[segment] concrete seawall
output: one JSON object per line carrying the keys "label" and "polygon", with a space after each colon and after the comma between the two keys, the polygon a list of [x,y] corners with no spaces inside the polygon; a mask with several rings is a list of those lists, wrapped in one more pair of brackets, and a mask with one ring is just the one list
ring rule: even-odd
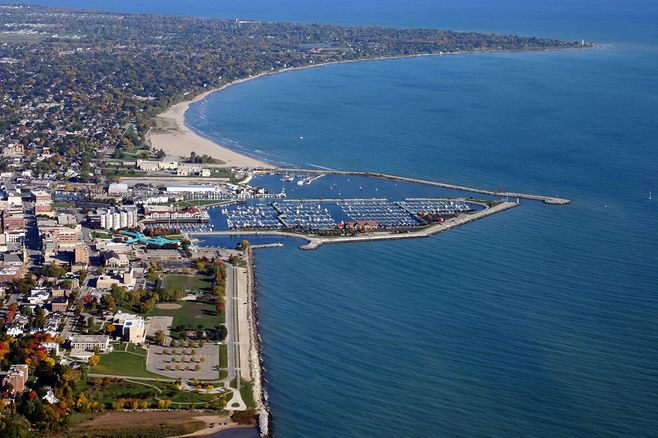
{"label": "concrete seawall", "polygon": [[415,178],[406,177],[375,172],[357,171],[323,170],[311,169],[279,169],[279,171],[287,173],[329,174],[347,175],[360,176],[400,181],[434,186],[448,189],[494,196],[503,197],[517,198],[538,201],[553,205],[565,205],[571,202],[569,199],[542,195],[516,192],[500,192],[472,187]]}

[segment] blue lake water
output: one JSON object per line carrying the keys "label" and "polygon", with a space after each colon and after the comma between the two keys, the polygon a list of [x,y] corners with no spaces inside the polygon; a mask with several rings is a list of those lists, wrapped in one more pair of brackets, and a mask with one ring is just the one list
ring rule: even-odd
{"label": "blue lake water", "polygon": [[658,429],[658,200],[647,200],[650,188],[658,195],[658,4],[654,1],[432,1],[387,1],[177,2],[59,1],[52,4],[204,15],[409,26],[431,26],[592,39],[603,45],[595,50],[524,54],[502,53],[370,62],[333,66],[273,76],[235,86],[191,107],[187,123],[203,134],[274,162],[305,166],[374,170],[486,187],[535,192],[572,198],[570,206],[554,207],[526,201],[518,208],[428,239],[328,246],[311,253],[298,250],[296,241],[281,249],[260,250],[256,255],[261,327],[269,394],[277,437],[579,436],[653,436]]}

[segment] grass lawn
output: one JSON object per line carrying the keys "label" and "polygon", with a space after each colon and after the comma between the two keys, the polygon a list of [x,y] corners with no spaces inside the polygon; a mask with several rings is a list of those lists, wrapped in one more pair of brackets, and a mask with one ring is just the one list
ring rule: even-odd
{"label": "grass lawn", "polygon": [[107,239],[111,239],[112,237],[112,235],[108,233],[96,231],[93,232],[93,236],[94,238]]}
{"label": "grass lawn", "polygon": [[171,291],[180,290],[185,292],[198,290],[208,292],[212,292],[212,278],[206,275],[197,274],[195,275],[173,274],[167,276],[165,282],[165,290]]}
{"label": "grass lawn", "polygon": [[245,381],[241,381],[240,385],[240,393],[244,402],[248,408],[254,408],[255,404],[253,396],[253,382]]}
{"label": "grass lawn", "polygon": [[140,355],[123,352],[112,352],[99,355],[101,358],[97,366],[91,368],[90,372],[96,374],[102,374],[141,377],[152,377],[154,378],[162,376],[146,371],[146,355]]}
{"label": "grass lawn", "polygon": [[223,345],[219,345],[219,367],[222,368],[226,368],[228,364],[227,349],[227,345],[225,344],[221,344]]}
{"label": "grass lawn", "polygon": [[52,206],[55,208],[69,208],[74,206],[74,203],[70,202],[66,202],[60,201],[62,202],[53,202]]}
{"label": "grass lawn", "polygon": [[214,304],[201,303],[190,301],[183,301],[176,303],[181,305],[181,309],[161,309],[155,308],[150,312],[150,316],[172,316],[173,320],[172,327],[183,326],[189,326],[193,329],[197,329],[197,325],[201,325],[205,328],[213,328],[217,325],[223,323],[225,319],[225,313],[218,314]]}

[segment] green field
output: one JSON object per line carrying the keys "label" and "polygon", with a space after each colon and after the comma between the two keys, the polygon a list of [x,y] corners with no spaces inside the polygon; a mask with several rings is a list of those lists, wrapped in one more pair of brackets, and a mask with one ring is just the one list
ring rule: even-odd
{"label": "green field", "polygon": [[212,278],[208,276],[198,274],[196,275],[190,275],[175,274],[166,276],[164,289],[170,291],[179,290],[185,292],[191,292],[197,290],[204,292],[212,292]]}
{"label": "green field", "polygon": [[226,344],[223,344],[219,345],[219,367],[222,368],[226,368],[228,365],[227,346]]}
{"label": "green field", "polygon": [[155,378],[160,376],[146,370],[146,355],[136,354],[124,352],[112,352],[99,355],[101,358],[97,366],[91,368],[90,372],[94,374],[102,374],[123,376],[144,377],[151,377]]}
{"label": "green field", "polygon": [[188,326],[193,329],[197,329],[198,324],[205,328],[213,328],[217,325],[225,322],[225,313],[218,314],[213,304],[185,301],[176,303],[181,305],[181,309],[162,309],[154,308],[150,313],[151,316],[173,316],[172,328],[179,326]]}
{"label": "green field", "polygon": [[245,381],[241,381],[240,386],[240,393],[244,402],[248,408],[254,408],[255,404],[253,396],[253,382]]}

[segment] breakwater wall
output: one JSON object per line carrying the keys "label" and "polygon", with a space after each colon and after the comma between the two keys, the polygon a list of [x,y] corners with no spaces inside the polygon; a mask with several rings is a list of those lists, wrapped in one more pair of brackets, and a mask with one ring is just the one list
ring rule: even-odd
{"label": "breakwater wall", "polygon": [[514,202],[504,202],[495,206],[475,213],[457,216],[440,223],[433,224],[420,230],[400,233],[396,234],[390,233],[375,233],[362,235],[339,237],[310,238],[306,244],[299,247],[303,250],[314,250],[325,244],[366,242],[380,240],[397,240],[404,239],[428,237],[471,222],[506,210],[520,205]]}
{"label": "breakwater wall", "polygon": [[265,388],[264,369],[264,365],[261,347],[261,339],[259,329],[257,293],[257,287],[254,266],[253,248],[249,248],[246,253],[247,259],[247,270],[249,290],[248,297],[249,306],[250,310],[249,314],[250,340],[250,361],[251,373],[253,381],[253,390],[258,418],[257,423],[260,437],[264,438],[268,438],[272,436],[272,420],[267,399],[267,393]]}
{"label": "breakwater wall", "polygon": [[405,182],[434,186],[454,190],[500,197],[517,198],[538,201],[553,205],[565,205],[571,202],[569,199],[535,194],[516,192],[501,192],[473,187],[422,179],[399,176],[376,172],[356,171],[326,170],[308,169],[280,169],[280,171],[285,171],[286,173],[327,174],[350,175],[386,179]]}

